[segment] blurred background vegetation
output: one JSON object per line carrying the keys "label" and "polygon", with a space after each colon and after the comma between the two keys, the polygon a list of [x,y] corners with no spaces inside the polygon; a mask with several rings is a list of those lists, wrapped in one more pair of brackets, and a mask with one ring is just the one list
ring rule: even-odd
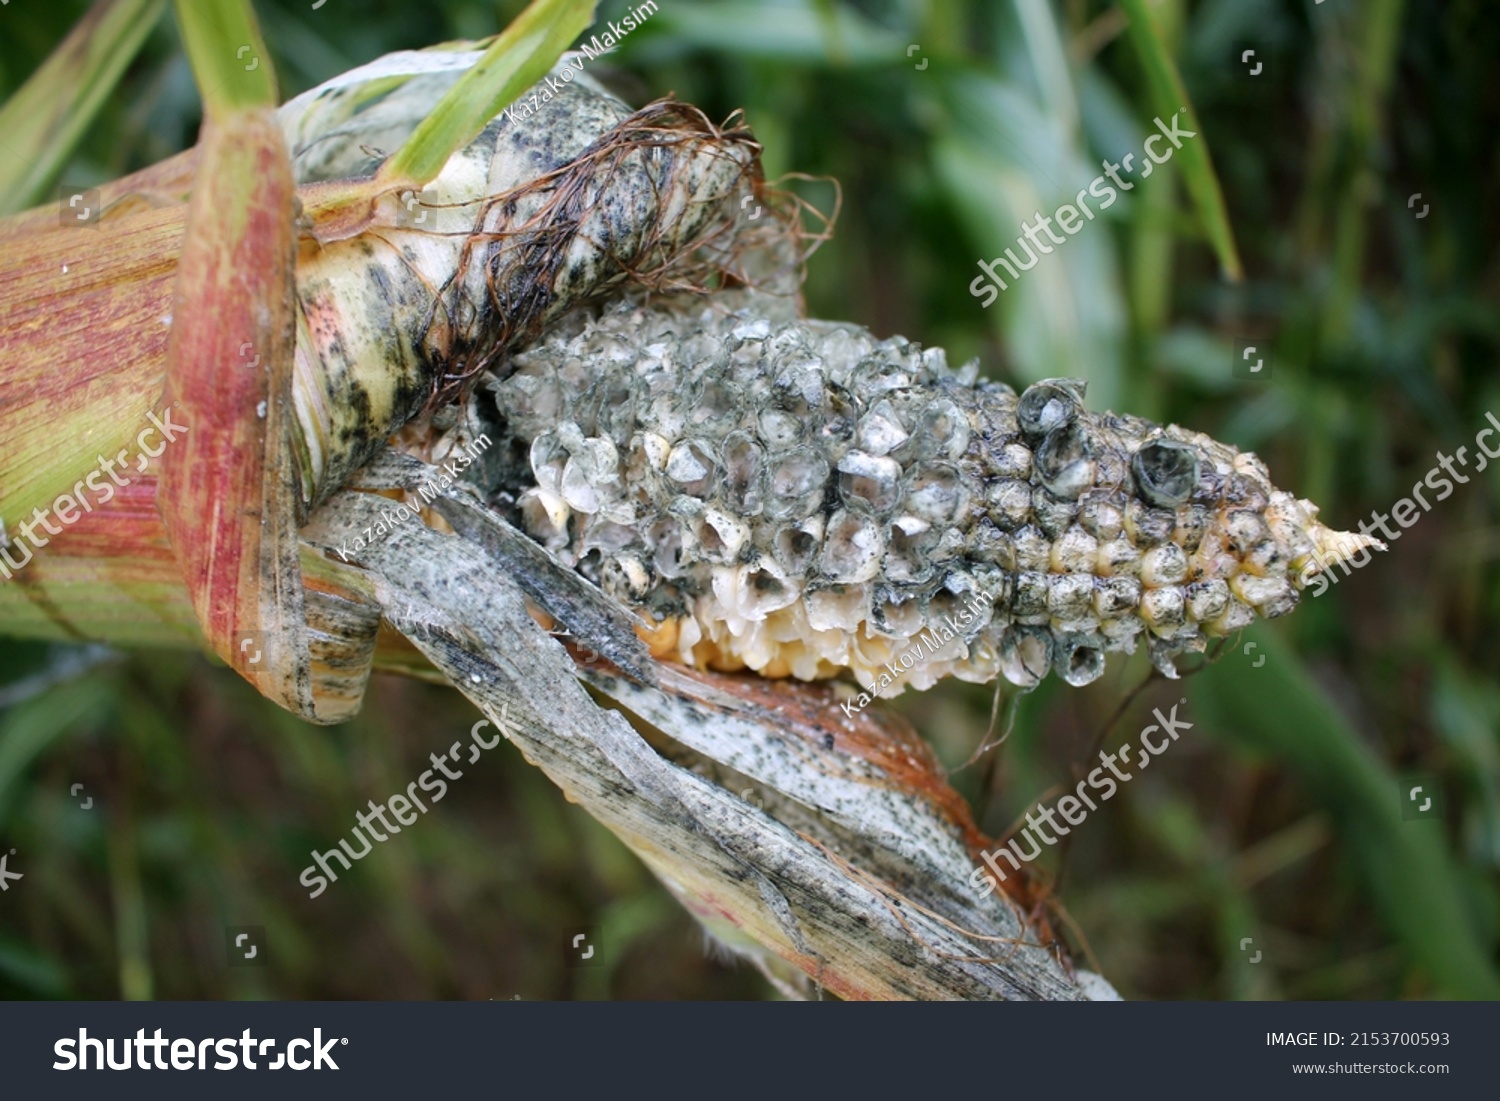
{"label": "blurred background vegetation", "polygon": [[[1315,499],[1337,528],[1389,507],[1500,410],[1499,108],[1489,68],[1500,51],[1500,18],[1484,0],[1168,0],[1119,6],[1094,0],[665,0],[601,72],[636,105],[671,92],[721,118],[741,107],[766,148],[766,171],[835,177],[844,189],[838,233],[810,264],[808,311],[941,346],[1015,384],[1061,374],[1089,379],[1089,403],[1185,424],[1261,454],[1279,485]],[[0,996],[15,998],[756,998],[770,996],[758,975],[712,959],[694,925],[632,856],[505,744],[478,761],[419,825],[386,842],[314,901],[296,881],[312,850],[333,848],[366,802],[401,790],[479,717],[457,692],[380,677],[358,722],[317,730],[274,708],[232,674],[193,654],[110,652],[0,640],[0,848],[26,877],[0,898]],[[1193,730],[1041,863],[1071,943],[1128,997],[1162,999],[1496,997],[1500,927],[1500,568],[1500,483],[1487,471],[1437,505],[1388,552],[1270,628],[1250,632],[1181,684],[1149,681],[1144,660],[1113,658],[1108,675],[1083,691],[1049,682],[1021,701],[1014,733],[996,757],[955,776],[994,835],[1068,785],[1121,702],[1111,741],[1136,740],[1152,708],[1178,702]],[[496,32],[522,7],[518,1],[256,2],[286,97],[389,51]],[[968,284],[1037,211],[1052,212],[1183,105],[1194,108],[1246,276],[1232,284],[1186,157],[1173,159],[982,310]],[[79,187],[124,174],[192,144],[199,100],[171,20],[164,17],[59,179]],[[80,0],[20,1],[0,10],[0,93],[13,92],[85,10]],[[954,683],[897,702],[953,766],[967,759],[989,720],[990,691]],[[226,967],[226,926],[264,926],[263,967]],[[1271,352],[1266,378],[1233,377],[1237,339]],[[585,926],[601,944],[600,967],[570,967],[566,941]],[[1438,814],[1410,821],[1405,796],[1414,783],[1439,792]],[[1192,103],[1168,102],[1159,82],[1173,60]],[[1151,12],[1158,34],[1129,29],[1126,11]],[[789,184],[826,210],[828,184]],[[1240,56],[1249,48],[1266,64],[1253,79]],[[637,6],[604,0],[605,19]]]}

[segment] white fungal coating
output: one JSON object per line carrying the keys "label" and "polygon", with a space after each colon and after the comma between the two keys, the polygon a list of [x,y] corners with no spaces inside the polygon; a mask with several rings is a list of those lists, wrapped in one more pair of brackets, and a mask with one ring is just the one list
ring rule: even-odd
{"label": "white fungal coating", "polygon": [[622,602],[650,613],[659,626],[649,640],[656,655],[704,667],[813,679],[847,671],[875,695],[928,687],[946,675],[983,683],[999,675],[1027,687],[1053,669],[1074,685],[1101,675],[1107,651],[1132,651],[1143,638],[1157,667],[1172,676],[1175,655],[1297,605],[1304,565],[1335,562],[1352,544],[1316,522],[1316,507],[1272,486],[1261,461],[1195,432],[1082,408],[1083,384],[1068,379],[1039,382],[1023,393],[947,367],[942,353],[845,325],[764,317],[681,303],[650,309],[623,302],[596,316],[573,318],[501,367],[509,376],[491,386],[502,431],[517,459],[518,509],[527,531]]}

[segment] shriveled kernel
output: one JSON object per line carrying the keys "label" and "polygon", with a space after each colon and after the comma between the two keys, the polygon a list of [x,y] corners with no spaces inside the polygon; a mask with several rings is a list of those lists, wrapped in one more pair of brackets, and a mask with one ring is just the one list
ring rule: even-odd
{"label": "shriveled kernel", "polygon": [[1173,543],[1165,543],[1148,551],[1141,559],[1140,578],[1143,584],[1149,588],[1178,585],[1185,580],[1188,570],[1188,557],[1181,547]]}
{"label": "shriveled kernel", "polygon": [[705,497],[711,492],[714,481],[716,465],[713,455],[713,448],[704,440],[685,440],[674,446],[667,460],[665,471],[667,477],[678,486],[680,492],[696,497]]}
{"label": "shriveled kernel", "polygon": [[824,517],[820,514],[805,519],[797,525],[783,527],[777,534],[774,541],[775,559],[782,570],[788,577],[800,577],[805,575],[813,565],[821,545],[826,523]]}
{"label": "shriveled kernel", "polygon": [[953,401],[939,400],[928,405],[922,412],[916,434],[917,454],[922,457],[955,461],[962,457],[967,449],[971,432],[967,417]]}
{"label": "shriveled kernel", "polygon": [[832,581],[849,584],[870,581],[879,571],[885,547],[880,525],[875,519],[842,509],[830,518],[819,565],[821,573]]}
{"label": "shriveled kernel", "polygon": [[884,514],[896,508],[901,499],[901,465],[892,459],[855,450],[847,452],[838,463],[840,496],[847,507]]}
{"label": "shriveled kernel", "polygon": [[1090,574],[1052,574],[1049,579],[1048,612],[1054,619],[1064,622],[1074,621],[1089,615],[1092,610],[1094,579]]}
{"label": "shriveled kernel", "polygon": [[1054,641],[1053,650],[1054,670],[1069,684],[1076,687],[1084,686],[1099,678],[1105,670],[1104,639],[1091,636],[1069,635]]}
{"label": "shriveled kernel", "polygon": [[1229,586],[1222,580],[1214,579],[1188,585],[1185,591],[1188,603],[1188,610],[1193,619],[1200,623],[1217,619],[1227,610],[1230,599]]}
{"label": "shriveled kernel", "polygon": [[1053,542],[1050,566],[1053,571],[1061,573],[1072,573],[1093,575],[1096,570],[1099,546],[1097,540],[1080,526],[1072,526]]}
{"label": "shriveled kernel", "polygon": [[1095,468],[1094,458],[1095,446],[1087,430],[1075,420],[1048,433],[1037,452],[1035,459],[1036,473],[1042,484],[1057,497],[1070,500],[1075,499],[1094,484]]}
{"label": "shriveled kernel", "polygon": [[1028,571],[1017,574],[1012,602],[1012,612],[1015,619],[1022,622],[1041,622],[1048,618],[1047,603],[1050,591],[1048,581],[1049,575],[1045,573]]}
{"label": "shriveled kernel", "polygon": [[1186,605],[1183,591],[1175,586],[1148,590],[1142,593],[1139,614],[1152,630],[1160,634],[1166,634],[1184,625]]}
{"label": "shriveled kernel", "polygon": [[914,515],[935,525],[950,525],[960,521],[967,510],[968,491],[964,486],[957,468],[948,463],[938,462],[923,462],[914,469],[904,489],[907,509]]}
{"label": "shriveled kernel", "polygon": [[829,472],[828,460],[808,446],[775,458],[770,463],[770,495],[765,504],[766,514],[774,520],[797,520],[808,516],[822,504]]}
{"label": "shriveled kernel", "polygon": [[1016,480],[1003,480],[992,483],[987,490],[986,499],[989,515],[998,526],[1006,530],[1013,530],[1025,524],[1031,516],[1032,502],[1032,488],[1027,482]]}
{"label": "shriveled kernel", "polygon": [[1052,638],[1049,632],[1023,627],[1013,627],[1006,632],[999,645],[1002,675],[1012,684],[1025,688],[1033,687],[1045,676],[1051,665]]}
{"label": "shriveled kernel", "polygon": [[1256,614],[1252,607],[1238,600],[1232,600],[1227,610],[1209,626],[1209,633],[1218,636],[1226,635],[1249,626],[1255,622]]}
{"label": "shriveled kernel", "polygon": [[1058,378],[1039,381],[1026,389],[1021,395],[1017,408],[1017,418],[1022,432],[1031,439],[1038,439],[1074,420],[1081,411],[1087,383],[1079,379]]}
{"label": "shriveled kernel", "polygon": [[1164,438],[1145,443],[1132,457],[1130,468],[1142,498],[1157,507],[1174,508],[1185,503],[1197,486],[1199,469],[1198,458],[1193,448],[1180,442]]}
{"label": "shriveled kernel", "polygon": [[909,433],[905,430],[897,413],[889,400],[881,400],[860,419],[856,434],[856,444],[862,450],[876,456],[884,456],[903,445],[909,438]]}
{"label": "shriveled kernel", "polygon": [[1015,533],[1013,541],[1015,555],[1016,569],[1023,571],[1047,572],[1051,567],[1051,542],[1038,527],[1027,525]]}
{"label": "shriveled kernel", "polygon": [[737,515],[748,518],[758,515],[763,507],[764,491],[763,484],[764,450],[754,439],[744,432],[735,432],[726,437],[720,451],[724,474],[724,488],[728,501]]}
{"label": "shriveled kernel", "polygon": [[1258,577],[1252,574],[1240,573],[1230,581],[1230,587],[1236,596],[1245,603],[1257,608],[1267,605],[1286,596],[1291,588],[1290,582],[1284,577]]}
{"label": "shriveled kernel", "polygon": [[1142,589],[1139,582],[1135,577],[1117,576],[1098,579],[1094,591],[1094,610],[1101,619],[1116,619],[1133,613],[1140,603]]}

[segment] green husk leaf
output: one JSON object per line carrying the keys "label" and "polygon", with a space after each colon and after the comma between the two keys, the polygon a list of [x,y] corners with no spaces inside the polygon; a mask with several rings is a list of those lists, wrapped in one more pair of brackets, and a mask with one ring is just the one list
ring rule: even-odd
{"label": "green husk leaf", "polygon": [[393,188],[419,188],[435,178],[453,153],[468,143],[523,91],[542,79],[569,45],[592,21],[597,0],[535,0],[488,47],[483,58],[460,79],[394,156],[387,161],[381,172],[382,183]]}

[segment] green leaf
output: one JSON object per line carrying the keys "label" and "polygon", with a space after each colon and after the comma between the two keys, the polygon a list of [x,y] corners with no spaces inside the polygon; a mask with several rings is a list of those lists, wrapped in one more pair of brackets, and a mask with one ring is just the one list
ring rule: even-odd
{"label": "green leaf", "polygon": [[165,0],[100,0],[0,111],[0,216],[22,210],[39,201],[160,17]]}
{"label": "green leaf", "polygon": [[1243,269],[1225,207],[1221,187],[1209,153],[1208,142],[1165,41],[1164,34],[1143,0],[1121,0],[1121,6],[1128,15],[1130,34],[1142,59],[1153,102],[1161,117],[1167,119],[1181,111],[1186,118],[1180,129],[1194,132],[1197,136],[1182,143],[1175,159],[1180,162],[1184,180],[1197,208],[1226,279],[1237,282],[1243,278]]}
{"label": "green leaf", "polygon": [[250,0],[214,0],[210,3],[176,0],[176,9],[185,47],[207,112],[214,117],[253,107],[276,106],[278,98],[270,56],[257,24]]}
{"label": "green leaf", "polygon": [[393,157],[382,167],[381,182],[393,188],[419,188],[436,177],[453,153],[474,139],[495,116],[547,73],[569,45],[591,24],[597,0],[534,0],[487,49],[483,57],[454,86]]}
{"label": "green leaf", "polygon": [[[1214,712],[1213,726],[1257,751],[1270,754],[1297,773],[1320,804],[1330,813],[1362,870],[1383,921],[1446,996],[1467,999],[1500,999],[1500,977],[1467,909],[1459,875],[1438,820],[1404,820],[1398,778],[1373,755],[1345,717],[1304,670],[1301,659],[1270,631],[1257,627],[1246,633],[1266,660],[1251,669],[1212,669],[1202,678],[1202,699]],[[1224,663],[1246,661],[1231,653]]]}

